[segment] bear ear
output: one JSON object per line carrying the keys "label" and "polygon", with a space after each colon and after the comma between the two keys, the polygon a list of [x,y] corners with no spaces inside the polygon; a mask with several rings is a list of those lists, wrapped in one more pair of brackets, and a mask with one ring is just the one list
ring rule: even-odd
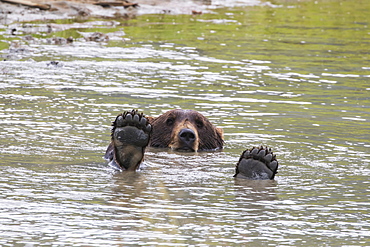
{"label": "bear ear", "polygon": [[150,124],[152,124],[155,119],[155,117],[145,116],[145,117]]}
{"label": "bear ear", "polygon": [[222,139],[223,141],[224,139],[224,134],[223,136],[224,132],[222,128],[217,128],[216,126],[216,134],[217,132]]}

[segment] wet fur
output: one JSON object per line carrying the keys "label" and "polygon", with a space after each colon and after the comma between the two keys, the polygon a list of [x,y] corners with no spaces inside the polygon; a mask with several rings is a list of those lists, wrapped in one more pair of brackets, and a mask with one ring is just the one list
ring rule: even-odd
{"label": "wet fur", "polygon": [[[122,170],[128,170],[135,171],[143,161],[146,145],[161,148],[169,148],[181,151],[201,151],[222,149],[224,144],[223,137],[223,131],[210,123],[208,119],[198,112],[191,110],[180,110],[171,110],[155,118],[151,117],[146,117],[135,110],[118,115],[116,119],[113,123],[112,136],[111,142],[104,157],[109,161],[111,165]],[[265,180],[274,178],[278,168],[278,162],[275,156],[269,148],[265,147],[246,149],[240,157],[239,162],[237,163],[234,177],[239,178]],[[189,135],[183,136],[185,129]]]}
{"label": "wet fur", "polygon": [[[112,124],[111,141],[106,151],[104,158],[109,161],[111,166],[121,169],[135,171],[143,161],[144,157],[145,149],[149,142],[152,129],[150,125],[143,114],[139,114],[135,109],[130,112],[125,112],[118,115]],[[130,119],[126,117],[130,114]]]}
{"label": "wet fur", "polygon": [[171,110],[155,118],[148,118],[149,122],[153,126],[153,131],[149,145],[153,147],[157,147],[164,148],[169,147],[175,149],[181,146],[180,140],[177,137],[182,128],[189,128],[196,132],[196,146],[194,147],[194,151],[201,151],[222,149],[224,144],[223,137],[223,130],[215,127],[208,119],[198,112],[193,110],[181,110],[177,109],[175,110]]}

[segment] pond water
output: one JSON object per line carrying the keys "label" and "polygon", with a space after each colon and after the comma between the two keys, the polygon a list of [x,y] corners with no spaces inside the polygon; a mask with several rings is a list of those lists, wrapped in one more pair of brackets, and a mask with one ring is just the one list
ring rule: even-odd
{"label": "pond water", "polygon": [[[276,1],[266,4],[215,9],[210,13],[196,16],[182,15],[143,15],[131,20],[65,20],[11,24],[0,28],[0,50],[2,57],[0,64],[0,177],[0,245],[5,246],[213,246],[266,246],[270,245],[313,246],[370,246],[370,56],[369,0],[355,1]],[[147,150],[146,164],[135,174],[113,171],[102,158],[110,138],[110,124],[118,113],[134,108],[156,117],[171,108],[197,109],[225,132],[226,147],[223,151],[189,154],[151,148]],[[279,172],[274,181],[233,180],[234,167],[242,150],[259,145],[271,146],[280,163]],[[95,32],[105,33],[97,42],[84,39]],[[74,43],[66,43],[67,37],[73,37]]]}

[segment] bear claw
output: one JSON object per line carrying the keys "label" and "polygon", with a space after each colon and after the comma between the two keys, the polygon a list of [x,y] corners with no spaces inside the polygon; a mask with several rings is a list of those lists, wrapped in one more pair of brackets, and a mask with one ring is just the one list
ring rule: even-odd
{"label": "bear claw", "polygon": [[143,114],[139,114],[137,110],[131,110],[118,115],[112,125],[113,126],[111,135],[112,139],[111,145],[108,148],[105,157],[112,161],[113,166],[117,166],[126,170],[136,170],[142,161],[144,155],[144,151],[149,142],[152,129],[152,127]]}
{"label": "bear claw", "polygon": [[274,177],[277,172],[278,166],[278,162],[275,155],[273,153],[270,148],[265,148],[261,146],[260,148],[253,148],[249,150],[245,150],[242,154],[236,166],[236,172],[234,176],[238,178],[257,179],[274,179]]}
{"label": "bear claw", "polygon": [[127,111],[123,112],[123,113],[118,115],[112,125],[113,126],[112,133],[113,134],[115,130],[115,128],[120,127],[130,126],[134,126],[148,133],[151,131],[151,126],[147,121],[147,120],[143,114],[139,114],[137,110],[132,110],[131,112]]}

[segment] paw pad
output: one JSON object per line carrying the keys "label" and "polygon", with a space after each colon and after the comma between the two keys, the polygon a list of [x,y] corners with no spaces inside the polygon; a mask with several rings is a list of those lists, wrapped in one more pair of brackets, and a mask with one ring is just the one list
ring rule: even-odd
{"label": "paw pad", "polygon": [[134,126],[142,130],[147,133],[151,133],[152,127],[148,122],[143,113],[139,114],[137,110],[133,110],[131,111],[126,111],[116,117],[116,118],[112,125],[113,126],[112,133],[114,133],[115,129],[115,128],[120,127],[130,126]]}
{"label": "paw pad", "polygon": [[235,177],[240,173],[245,177],[252,178],[260,178],[265,179],[265,175],[266,173],[269,179],[273,179],[277,172],[278,166],[278,162],[276,159],[276,155],[274,155],[270,148],[262,146],[258,148],[254,147],[248,150],[245,150],[241,156],[236,168],[236,172]]}
{"label": "paw pad", "polygon": [[149,142],[152,129],[152,127],[142,113],[139,114],[137,110],[133,110],[124,112],[118,115],[115,120],[112,124],[113,126],[111,135],[112,157],[112,162],[122,169],[135,171],[141,163],[143,159],[145,149]]}

